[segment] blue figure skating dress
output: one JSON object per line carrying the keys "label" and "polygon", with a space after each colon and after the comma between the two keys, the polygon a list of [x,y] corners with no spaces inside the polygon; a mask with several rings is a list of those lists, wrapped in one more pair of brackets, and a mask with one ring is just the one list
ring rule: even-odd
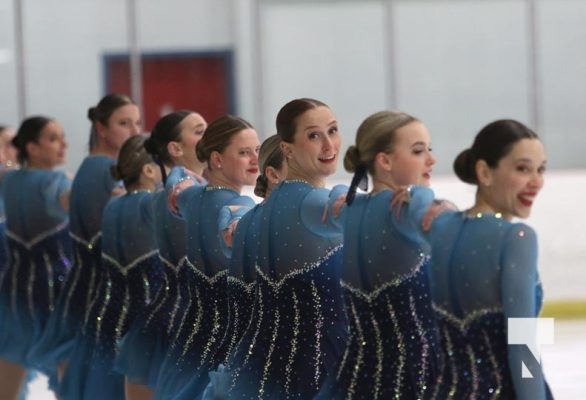
{"label": "blue figure skating dress", "polygon": [[[537,238],[533,229],[522,223],[513,223],[501,218],[499,214],[482,214],[468,216],[463,212],[450,212],[440,215],[434,222],[431,234],[432,246],[431,287],[444,354],[441,375],[434,389],[436,399],[512,399],[535,400],[551,398],[551,394],[544,378],[541,366],[525,345],[507,345],[507,318],[532,318],[537,316],[542,303],[542,293],[537,270]],[[522,378],[522,362],[526,365],[534,378]]]}
{"label": "blue figure skating dress", "polygon": [[259,211],[258,239],[250,243],[256,255],[256,287],[255,300],[249,325],[230,358],[227,367],[231,375],[229,397],[236,399],[310,399],[316,394],[324,379],[331,371],[342,352],[347,338],[347,326],[340,283],[340,270],[342,259],[342,233],[340,228],[322,220],[322,216],[330,195],[336,196],[326,189],[315,188],[303,181],[284,181],[273,192]]}
{"label": "blue figure skating dress", "polygon": [[[187,260],[185,268],[189,275],[187,279],[194,284],[189,304],[176,331],[176,336],[161,368],[155,391],[154,399],[173,399],[192,381],[190,390],[197,392],[193,396],[203,392],[209,380],[208,373],[217,366],[209,363],[223,339],[228,320],[227,279],[229,259],[222,245],[219,228],[219,216],[221,208],[226,205],[253,207],[255,202],[250,198],[225,187],[208,185],[189,187],[179,194],[177,202],[180,213],[186,221],[187,237]],[[169,175],[166,186],[170,189],[181,177],[182,168],[174,168]],[[200,377],[197,382],[193,382],[195,376]]]}
{"label": "blue figure skating dress", "polygon": [[349,337],[343,354],[317,397],[323,399],[429,399],[435,382],[438,359],[440,355],[439,342],[432,306],[428,276],[429,246],[423,236],[421,221],[433,200],[433,191],[423,187],[412,187],[410,202],[401,207],[400,213],[390,209],[393,192],[388,190],[373,194],[357,195],[351,206],[346,206],[339,218],[344,219],[344,245],[342,275],[342,284],[349,323]]}
{"label": "blue figure skating dress", "polygon": [[[8,251],[6,243],[6,235],[5,237],[6,230],[4,202],[0,192],[0,286],[1,284],[3,275],[8,263]],[[5,173],[10,170],[4,165],[0,165],[0,181]]]}
{"label": "blue figure skating dress", "polygon": [[[31,358],[28,353],[33,345],[38,341],[53,310],[61,288],[71,266],[71,251],[68,230],[68,215],[58,199],[70,189],[70,181],[63,172],[37,169],[24,169],[7,172],[2,181],[2,196],[5,203],[6,219],[6,234],[9,253],[9,262],[0,291],[0,358],[31,368],[36,365],[36,360]],[[55,370],[43,369],[47,374],[54,374]]]}
{"label": "blue figure skating dress", "polygon": [[[6,243],[6,228],[5,219],[3,215],[0,219],[0,286],[2,281],[2,280],[8,261],[8,251]],[[3,209],[3,205],[1,208]]]}
{"label": "blue figure skating dress", "polygon": [[43,365],[52,366],[66,361],[73,347],[76,334],[83,325],[96,288],[101,279],[101,223],[103,209],[111,197],[113,189],[121,184],[113,180],[109,168],[116,160],[100,155],[86,157],[77,172],[71,188],[69,215],[70,219],[69,232],[71,237],[74,260],[73,266],[60,295],[54,312],[51,316],[42,337],[33,347],[32,354]]}
{"label": "blue figure skating dress", "polygon": [[113,367],[119,341],[135,318],[143,314],[145,309],[155,296],[163,279],[163,272],[158,253],[155,235],[152,194],[145,191],[134,191],[119,197],[111,199],[103,211],[102,234],[102,267],[107,275],[98,288],[90,310],[90,317],[86,325],[76,337],[75,344],[60,389],[60,400],[124,399],[124,376],[114,371]]}
{"label": "blue figure skating dress", "polygon": [[[215,363],[226,363],[228,357],[233,351],[249,324],[254,301],[256,275],[255,264],[256,257],[255,250],[259,250],[259,241],[260,225],[262,221],[262,210],[264,203],[261,203],[243,215],[239,221],[233,237],[233,245],[228,276],[229,322],[224,339],[216,355]],[[231,221],[235,218],[231,212],[228,217]]]}
{"label": "blue figure skating dress", "polygon": [[130,382],[146,385],[154,389],[161,365],[169,349],[171,340],[171,328],[176,324],[182,300],[179,292],[187,292],[180,283],[178,276],[183,281],[184,274],[178,270],[185,264],[186,246],[186,236],[185,221],[172,214],[168,209],[166,192],[162,191],[154,194],[154,203],[156,238],[159,251],[159,256],[165,269],[165,280],[153,301],[145,310],[144,315],[134,320],[127,333],[122,339],[115,365],[115,369],[126,376]]}
{"label": "blue figure skating dress", "polygon": [[[218,391],[227,389],[230,375],[225,371],[227,361],[249,324],[254,301],[256,273],[255,268],[255,262],[256,258],[255,251],[259,249],[258,243],[259,239],[261,212],[264,202],[249,210],[240,209],[236,211],[229,207],[224,207],[220,214],[220,228],[229,226],[233,220],[239,220],[233,236],[233,245],[230,251],[230,264],[228,272],[228,305],[229,309],[228,322],[223,339],[212,359],[211,364],[218,365],[218,370],[209,372],[210,382],[201,397],[205,399],[214,399],[225,398]],[[184,392],[193,392],[191,386],[196,382],[190,382]],[[222,379],[226,381],[223,385],[218,382]],[[246,211],[241,218],[239,215],[242,211]],[[194,380],[199,381],[201,377],[195,377]]]}
{"label": "blue figure skating dress", "polygon": [[[8,250],[6,244],[6,238],[5,233],[6,229],[4,203],[4,201],[0,193],[0,286],[2,281],[3,275],[8,263]],[[7,171],[3,165],[0,165],[0,174],[4,174]]]}

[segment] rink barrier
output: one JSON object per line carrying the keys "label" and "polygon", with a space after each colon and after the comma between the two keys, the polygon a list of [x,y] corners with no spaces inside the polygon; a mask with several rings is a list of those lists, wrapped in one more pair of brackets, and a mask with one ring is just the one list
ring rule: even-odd
{"label": "rink barrier", "polygon": [[586,300],[559,300],[555,301],[545,301],[539,317],[546,318],[569,319],[586,319]]}

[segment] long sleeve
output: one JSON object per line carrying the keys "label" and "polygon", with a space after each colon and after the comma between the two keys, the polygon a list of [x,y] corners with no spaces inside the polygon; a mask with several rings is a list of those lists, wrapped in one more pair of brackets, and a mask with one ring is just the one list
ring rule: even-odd
{"label": "long sleeve", "polygon": [[422,221],[429,208],[433,204],[434,196],[434,192],[427,187],[415,186],[411,188],[410,195],[411,198],[409,203],[402,205],[398,218],[393,210],[392,213],[392,217],[395,221],[395,226],[408,238],[417,242],[421,242],[425,233],[422,228]]}
{"label": "long sleeve", "polygon": [[[218,230],[220,233],[229,228],[231,224],[235,222],[237,223],[247,212],[251,210],[251,207],[242,205],[229,205],[221,208],[218,217]],[[232,254],[232,246],[228,246],[228,244],[223,240],[220,241],[222,250],[227,258],[231,258]]]}
{"label": "long sleeve", "polygon": [[[194,185],[186,188],[177,195],[176,202],[178,213],[177,215],[173,210],[169,210],[175,214],[178,218],[183,218],[189,209],[189,205],[193,202],[195,198],[201,194],[200,190],[197,190],[202,186],[195,180],[193,179]],[[185,180],[191,179],[191,178],[184,167],[173,167],[168,176],[165,188],[167,194],[171,195],[175,185]]]}
{"label": "long sleeve", "polygon": [[[314,189],[304,198],[300,210],[300,217],[306,227],[311,231],[325,237],[335,237],[340,235],[342,231],[344,223],[344,212],[342,209],[342,214],[338,216],[333,216],[331,210],[332,206],[336,199],[346,193],[348,189],[346,185],[336,185],[332,190],[324,189]],[[326,217],[324,221],[324,213]]]}
{"label": "long sleeve", "polygon": [[[537,237],[533,229],[523,224],[514,224],[505,238],[504,250],[502,256],[502,273],[501,277],[502,291],[501,296],[507,328],[509,318],[536,318],[536,297],[535,293],[537,284]],[[517,399],[537,400],[546,398],[545,384],[541,366],[525,345],[508,345],[508,360]],[[534,378],[522,378],[522,362],[526,365]]]}
{"label": "long sleeve", "polygon": [[43,189],[42,188],[45,200],[45,204],[48,214],[58,217],[68,216],[68,211],[63,208],[60,201],[60,197],[71,188],[71,180],[62,172],[55,172],[51,175],[47,175],[46,185]]}

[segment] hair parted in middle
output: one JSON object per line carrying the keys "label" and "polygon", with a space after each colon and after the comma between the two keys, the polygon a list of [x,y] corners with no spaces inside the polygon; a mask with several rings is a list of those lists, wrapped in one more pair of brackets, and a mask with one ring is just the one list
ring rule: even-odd
{"label": "hair parted in middle", "polygon": [[400,111],[386,110],[377,112],[367,117],[358,128],[354,145],[351,145],[347,150],[344,159],[344,168],[349,172],[355,172],[358,166],[363,166],[367,168],[369,173],[373,174],[376,155],[381,152],[392,152],[396,137],[396,131],[410,123],[418,121],[418,119],[406,113]]}
{"label": "hair parted in middle", "polygon": [[314,109],[320,107],[325,107],[329,108],[330,107],[321,101],[309,98],[298,98],[300,99],[295,99],[285,104],[278,113],[276,119],[276,125],[277,133],[280,137],[282,141],[289,143],[293,143],[297,126],[296,124],[297,118],[310,109]]}
{"label": "hair parted in middle", "polygon": [[242,118],[231,115],[225,115],[215,120],[208,125],[206,132],[196,146],[196,154],[198,159],[202,162],[208,162],[213,151],[216,151],[221,154],[231,142],[232,137],[241,131],[247,129],[254,129],[250,123]]}

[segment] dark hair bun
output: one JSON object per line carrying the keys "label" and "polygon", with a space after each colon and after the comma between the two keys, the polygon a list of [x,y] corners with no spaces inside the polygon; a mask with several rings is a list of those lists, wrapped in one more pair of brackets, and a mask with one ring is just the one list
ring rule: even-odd
{"label": "dark hair bun", "polygon": [[122,176],[119,169],[117,164],[115,165],[110,166],[110,172],[113,179],[117,181],[122,180]]}
{"label": "dark hair bun", "polygon": [[476,161],[472,155],[471,149],[466,149],[459,154],[454,161],[453,166],[454,171],[458,178],[464,182],[471,184],[475,184],[478,182],[476,177],[475,166]]}
{"label": "dark hair bun", "polygon": [[257,178],[256,184],[254,190],[254,194],[259,197],[264,198],[266,197],[266,195],[268,187],[268,178],[264,175],[259,175]]}
{"label": "dark hair bun", "polygon": [[357,147],[355,145],[351,145],[347,150],[344,159],[344,168],[349,172],[355,172],[358,165],[361,163],[360,158],[360,154]]}
{"label": "dark hair bun", "polygon": [[88,119],[93,122],[95,121],[96,117],[96,107],[90,107],[88,110],[87,115]]}
{"label": "dark hair bun", "polygon": [[200,145],[201,143],[201,139],[196,145],[195,151],[197,159],[202,162],[207,162],[208,158],[209,158],[209,154],[203,146],[204,145]]}
{"label": "dark hair bun", "polygon": [[152,136],[149,136],[144,142],[144,147],[147,152],[148,153],[152,155],[157,154],[157,151],[156,147],[152,138]]}

